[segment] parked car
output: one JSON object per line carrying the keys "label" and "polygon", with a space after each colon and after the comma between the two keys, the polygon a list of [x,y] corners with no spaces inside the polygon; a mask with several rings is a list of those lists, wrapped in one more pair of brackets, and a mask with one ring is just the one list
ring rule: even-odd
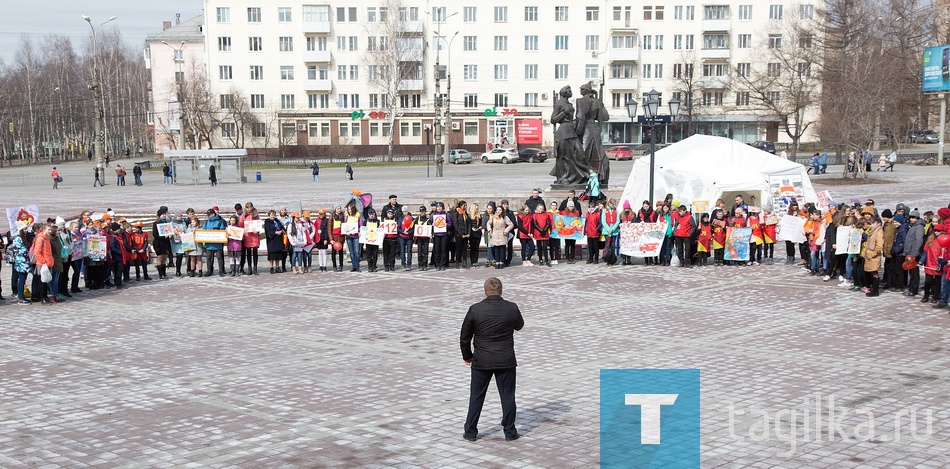
{"label": "parked car", "polygon": [[505,164],[517,162],[519,159],[519,155],[516,149],[510,148],[495,148],[488,152],[482,154],[482,163],[497,162]]}
{"label": "parked car", "polygon": [[614,146],[605,151],[607,158],[620,161],[621,160],[633,160],[633,151],[630,147],[626,146]]}
{"label": "parked car", "polygon": [[519,151],[519,160],[523,162],[529,162],[533,163],[538,162],[544,162],[547,158],[547,153],[540,149],[536,148],[527,148]]}
{"label": "parked car", "polygon": [[912,143],[938,143],[939,139],[939,135],[935,131],[931,130],[917,130],[915,131],[911,131],[909,138]]}
{"label": "parked car", "polygon": [[473,159],[471,153],[466,150],[462,149],[456,150],[450,150],[448,158],[448,163],[453,164],[457,164],[464,163],[468,164],[472,163]]}
{"label": "parked car", "polygon": [[756,141],[750,144],[750,145],[761,150],[774,154],[776,153],[775,148],[775,143],[770,141]]}

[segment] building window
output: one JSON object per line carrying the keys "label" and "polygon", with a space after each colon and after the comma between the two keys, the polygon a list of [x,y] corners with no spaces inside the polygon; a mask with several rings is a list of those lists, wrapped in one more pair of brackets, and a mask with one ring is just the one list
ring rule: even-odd
{"label": "building window", "polygon": [[256,122],[251,124],[251,136],[254,138],[263,138],[267,136],[267,127],[266,123],[260,123]]}
{"label": "building window", "polygon": [[494,51],[508,51],[508,45],[507,36],[494,36]]}
{"label": "building window", "polygon": [[656,6],[655,9],[655,20],[659,21],[663,21],[664,19],[664,6]]}
{"label": "building window", "polygon": [[382,134],[383,137],[387,137],[390,136],[391,132],[391,124],[387,122],[383,122],[381,126]]}
{"label": "building window", "polygon": [[781,73],[781,64],[777,63],[767,63],[767,77],[779,77]]}
{"label": "building window", "polygon": [[234,138],[236,135],[236,124],[232,122],[222,122],[221,125],[221,136],[224,138]]}
{"label": "building window", "polygon": [[644,50],[651,50],[653,49],[652,44],[652,37],[651,35],[647,35],[642,38],[642,46]]}
{"label": "building window", "polygon": [[233,100],[234,96],[231,94],[220,94],[219,97],[219,107],[222,109],[232,109],[234,104]]}
{"label": "building window", "polygon": [[637,47],[636,35],[615,35],[611,37],[611,47],[615,49],[633,49]]}
{"label": "building window", "polygon": [[463,21],[467,23],[475,23],[477,20],[477,7],[463,7]]}
{"label": "building window", "polygon": [[354,138],[359,138],[361,135],[361,127],[359,123],[355,122],[356,123],[352,123],[350,130],[350,136]]}
{"label": "building window", "polygon": [[434,22],[444,22],[446,19],[446,7],[432,7],[432,12],[431,17]]}
{"label": "building window", "polygon": [[751,48],[752,38],[752,34],[739,34],[737,38],[738,40],[738,48],[743,49]]}
{"label": "building window", "polygon": [[463,36],[463,51],[477,51],[477,36]]}
{"label": "building window", "polygon": [[555,79],[568,79],[568,64],[555,64]]}
{"label": "building window", "polygon": [[293,52],[293,37],[279,37],[279,50],[282,52]]}
{"label": "building window", "polygon": [[585,51],[600,51],[599,39],[599,35],[586,35],[585,38]]}
{"label": "building window", "polygon": [[441,80],[447,79],[447,65],[443,65],[439,64],[438,68],[434,67],[434,75],[439,77],[440,81]]}
{"label": "building window", "polygon": [[694,35],[690,34],[691,35],[684,35],[685,43],[684,49],[687,50],[693,50],[694,48]]}
{"label": "building window", "polygon": [[249,67],[250,73],[250,80],[263,80],[263,66],[257,65],[253,65]]}
{"label": "building window", "polygon": [[337,7],[337,22],[357,22],[357,7]]}
{"label": "building window", "polygon": [[718,64],[702,64],[702,77],[721,77],[725,75],[726,68],[726,64]]}
{"label": "building window", "polygon": [[555,50],[568,50],[568,40],[569,36],[565,35],[555,35]]}
{"label": "building window", "polygon": [[776,91],[769,91],[767,94],[767,99],[768,103],[775,105],[779,103],[780,101],[780,92]]}
{"label": "building window", "polygon": [[359,67],[358,65],[350,65],[349,68],[349,80],[353,80],[354,81],[359,79],[358,75]]}
{"label": "building window", "polygon": [[185,80],[185,76],[184,72],[176,71],[175,74],[175,82],[178,83],[183,83]]}
{"label": "building window", "polygon": [[232,80],[233,78],[232,71],[232,67],[228,65],[219,66],[219,80]]}
{"label": "building window", "polygon": [[294,66],[280,66],[280,80],[294,80]]}
{"label": "building window", "polygon": [[477,80],[477,65],[463,65],[463,80]]}
{"label": "building window", "polygon": [[508,64],[503,64],[499,65],[494,65],[494,76],[495,80],[508,80]]}
{"label": "building window", "polygon": [[653,18],[653,7],[651,6],[644,6],[643,9],[643,20],[647,21],[651,21]]}
{"label": "building window", "polygon": [[702,99],[702,106],[722,106],[723,103],[724,93],[720,91],[714,92],[703,92]]}
{"label": "building window", "polygon": [[800,19],[805,19],[809,20],[813,19],[814,13],[814,9],[813,5],[809,4],[800,4],[799,7],[799,15]]}
{"label": "building window", "polygon": [[319,124],[317,123],[312,122],[308,124],[308,137],[315,138],[319,137]]}
{"label": "building window", "polygon": [[585,10],[586,16],[586,21],[590,22],[594,22],[599,21],[599,6],[587,6]]}
{"label": "building window", "polygon": [[798,77],[811,77],[811,70],[810,63],[804,62],[798,62],[797,67]]}
{"label": "building window", "polygon": [[690,6],[686,6],[686,18],[684,18],[688,21],[693,21],[695,18],[695,6],[689,5]]}
{"label": "building window", "polygon": [[328,122],[321,122],[320,125],[320,135],[322,138],[326,138],[330,137],[330,123]]}
{"label": "building window", "polygon": [[465,121],[463,126],[464,130],[464,136],[469,137],[476,137],[479,135],[478,128],[478,121]]}
{"label": "building window", "polygon": [[376,7],[368,7],[367,10],[367,20],[365,20],[369,23],[373,23],[377,22],[377,11]]}
{"label": "building window", "polygon": [[525,36],[525,51],[538,51],[538,36]]}
{"label": "building window", "polygon": [[370,132],[370,137],[379,137],[380,133],[379,128],[379,123],[373,122],[371,122],[369,126]]}
{"label": "building window", "polygon": [[349,45],[349,51],[357,51],[359,50],[358,45],[358,37],[356,36],[351,36],[348,41]]}
{"label": "building window", "polygon": [[739,5],[738,10],[738,19],[742,21],[748,21],[752,19],[752,5]]}
{"label": "building window", "polygon": [[508,93],[495,93],[494,98],[494,107],[508,107]]}
{"label": "building window", "polygon": [[408,122],[400,122],[400,136],[403,137],[409,137],[410,133],[410,123]]}
{"label": "building window", "polygon": [[262,37],[249,37],[249,51],[262,51],[263,47],[262,46]]}
{"label": "building window", "polygon": [[611,66],[611,78],[616,79],[629,79],[636,78],[635,69],[635,65],[631,63],[612,63]]}
{"label": "building window", "polygon": [[375,93],[370,93],[369,96],[368,104],[370,108],[379,108],[379,94]]}
{"label": "building window", "polygon": [[330,22],[330,7],[326,5],[302,5],[302,20],[305,22]]}
{"label": "building window", "polygon": [[525,7],[524,12],[524,22],[538,22],[538,7]]}
{"label": "building window", "polygon": [[281,23],[288,23],[292,22],[292,7],[278,7],[278,21]]}
{"label": "building window", "polygon": [[704,13],[703,20],[724,20],[729,19],[729,7],[726,5],[705,5],[704,8]]}
{"label": "building window", "polygon": [[349,130],[350,126],[349,123],[342,122],[340,123],[339,124],[339,137],[344,138],[348,137],[349,135]]}
{"label": "building window", "polygon": [[508,11],[506,6],[495,6],[494,9],[494,22],[499,23],[504,23],[508,21]]}
{"label": "building window", "polygon": [[295,94],[281,94],[281,109],[295,109]]}
{"label": "building window", "polygon": [[655,45],[655,50],[663,50],[664,48],[664,36],[662,35],[657,35],[654,37]]}
{"label": "building window", "polygon": [[651,79],[653,78],[652,71],[652,64],[643,64],[642,67],[642,72],[641,77],[644,79]]}
{"label": "building window", "polygon": [[677,63],[673,65],[672,73],[672,77],[676,79],[680,79],[683,78],[682,74],[682,70],[683,64]]}
{"label": "building window", "polygon": [[216,17],[218,23],[230,23],[230,7],[216,7]]}
{"label": "building window", "polygon": [[769,10],[769,20],[781,20],[783,16],[783,5],[779,4],[775,5],[770,5]]}
{"label": "building window", "polygon": [[307,51],[327,51],[327,36],[307,36],[306,39],[306,47]]}
{"label": "building window", "polygon": [[799,38],[799,48],[804,49],[812,49],[812,34],[803,34]]}
{"label": "building window", "polygon": [[768,47],[772,49],[781,48],[782,46],[782,34],[769,34],[768,39]]}
{"label": "building window", "polygon": [[750,92],[746,91],[741,91],[736,93],[736,106],[748,106],[750,99]]}
{"label": "building window", "polygon": [[729,46],[728,43],[729,36],[725,34],[708,34],[703,36],[703,49],[728,49]]}
{"label": "building window", "polygon": [[247,9],[248,23],[261,23],[261,8],[257,7],[249,7]]}
{"label": "building window", "polygon": [[347,74],[346,69],[347,71],[347,66],[345,65],[338,65],[338,74],[337,79],[340,80],[346,80]]}
{"label": "building window", "polygon": [[231,37],[218,37],[218,48],[219,52],[230,52],[232,47],[231,42]]}
{"label": "building window", "polygon": [[329,109],[329,95],[325,94],[308,94],[308,108],[313,109]]}
{"label": "building window", "polygon": [[737,63],[737,75],[742,78],[746,78],[750,77],[751,73],[751,63]]}
{"label": "building window", "polygon": [[555,21],[564,22],[568,21],[568,6],[555,6]]}
{"label": "building window", "polygon": [[525,80],[538,80],[538,64],[525,64]]}
{"label": "building window", "polygon": [[264,94],[250,94],[250,105],[252,109],[260,109],[264,108]]}
{"label": "building window", "polygon": [[682,50],[683,46],[683,36],[678,34],[674,36],[673,49],[676,50]]}
{"label": "building window", "polygon": [[599,72],[599,66],[596,64],[585,64],[585,79],[592,80],[598,79],[600,75]]}
{"label": "building window", "polygon": [[478,95],[475,93],[466,93],[463,95],[464,107],[469,108],[478,108]]}
{"label": "building window", "polygon": [[525,93],[524,101],[526,107],[538,107],[539,103],[538,98],[538,93]]}

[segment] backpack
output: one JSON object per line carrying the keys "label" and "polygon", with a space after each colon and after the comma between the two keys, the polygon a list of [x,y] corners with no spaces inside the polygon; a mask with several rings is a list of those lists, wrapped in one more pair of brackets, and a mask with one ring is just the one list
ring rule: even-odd
{"label": "backpack", "polygon": [[602,258],[607,265],[613,265],[617,263],[617,258],[616,253],[612,245],[614,241],[614,236],[606,243],[602,257]]}

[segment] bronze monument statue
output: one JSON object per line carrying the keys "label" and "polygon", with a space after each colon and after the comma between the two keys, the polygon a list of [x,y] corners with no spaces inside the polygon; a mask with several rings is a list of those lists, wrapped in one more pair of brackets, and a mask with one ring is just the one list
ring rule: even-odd
{"label": "bronze monument statue", "polygon": [[586,186],[591,169],[582,147],[580,136],[584,134],[583,130],[577,127],[577,122],[574,118],[575,110],[569,99],[573,96],[570,85],[560,88],[559,97],[554,104],[554,109],[550,119],[551,123],[555,126],[555,136],[554,155],[556,159],[555,165],[550,174],[556,178],[553,188],[582,188]]}
{"label": "bronze monument statue", "polygon": [[592,88],[592,84],[589,82],[582,85],[580,89],[582,97],[576,100],[576,126],[577,134],[581,141],[583,156],[592,171],[597,172],[601,188],[607,188],[609,177],[609,162],[604,151],[602,139],[603,124],[609,120],[609,115],[602,101],[597,98],[597,93]]}

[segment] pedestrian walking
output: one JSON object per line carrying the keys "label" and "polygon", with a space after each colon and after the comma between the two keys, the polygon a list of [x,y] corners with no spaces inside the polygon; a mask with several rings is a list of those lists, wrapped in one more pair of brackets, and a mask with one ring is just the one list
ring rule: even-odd
{"label": "pedestrian walking", "polygon": [[95,179],[94,182],[94,186],[95,188],[97,183],[101,187],[105,186],[104,185],[100,177],[100,171],[98,167],[98,166],[94,168],[94,175]]}
{"label": "pedestrian walking", "polygon": [[135,185],[139,186],[143,185],[141,177],[143,173],[141,167],[137,164],[136,163],[133,167],[133,173],[135,184]]}
{"label": "pedestrian walking", "polygon": [[209,167],[209,179],[211,183],[212,187],[217,185],[216,167],[212,163]]}
{"label": "pedestrian walking", "polygon": [[310,167],[312,171],[312,178],[313,182],[317,182],[319,178],[319,169],[320,169],[318,164],[315,160],[311,165]]}
{"label": "pedestrian walking", "polygon": [[347,162],[345,168],[345,176],[347,180],[353,180],[353,171],[352,167],[349,162]]}
{"label": "pedestrian walking", "polygon": [[[515,392],[516,386],[516,360],[514,346],[513,333],[523,328],[524,320],[517,304],[502,299],[503,287],[499,278],[491,277],[484,282],[485,299],[469,308],[461,327],[460,342],[462,357],[465,364],[471,367],[471,383],[469,407],[464,429],[464,439],[475,442],[478,432],[477,426],[487,390],[493,375],[499,392],[502,408],[502,424],[506,441],[512,441],[520,438],[515,426],[516,414]],[[474,353],[472,347],[474,341]]]}
{"label": "pedestrian walking", "polygon": [[58,184],[61,180],[61,177],[56,167],[53,167],[50,174],[53,180],[53,187],[54,189],[58,189]]}

